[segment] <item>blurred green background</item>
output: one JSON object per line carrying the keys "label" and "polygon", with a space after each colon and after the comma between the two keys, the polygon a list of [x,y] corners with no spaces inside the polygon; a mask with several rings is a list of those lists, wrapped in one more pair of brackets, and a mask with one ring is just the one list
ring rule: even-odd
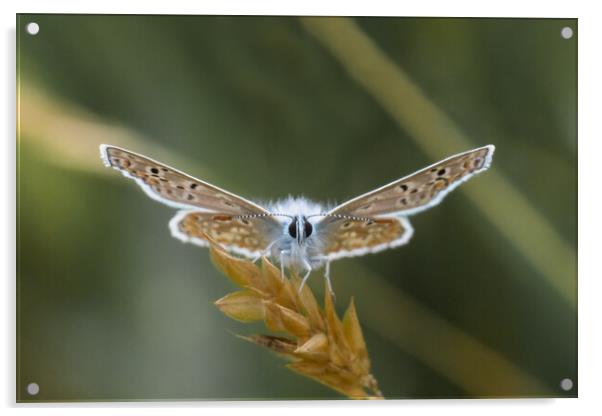
{"label": "blurred green background", "polygon": [[[492,169],[462,186],[437,207],[412,218],[416,234],[409,245],[375,255],[337,261],[331,267],[339,311],[354,296],[373,364],[373,371],[386,398],[499,397],[573,397],[577,395],[576,240],[577,202],[576,141],[577,19],[316,18],[303,20],[291,17],[26,15],[18,17],[18,401],[169,399],[321,399],[341,396],[284,368],[284,360],[232,335],[267,332],[261,325],[243,325],[222,315],[211,303],[234,288],[211,264],[207,250],[172,239],[166,226],[174,211],[149,199],[134,183],[101,166],[97,146],[102,142],[129,147],[238,194],[261,201],[299,194],[321,201],[342,201],[414,171],[450,154],[491,143],[497,146]],[[25,25],[35,20],[41,28],[36,37],[26,33]],[[333,50],[335,44],[356,54],[345,60]],[[27,395],[26,386],[35,381],[41,388],[36,396]],[[323,286],[320,272],[309,283],[319,293]],[[560,36],[565,25],[576,33],[570,40]],[[565,377],[575,383],[569,392],[559,386]],[[371,82],[386,83],[380,94],[369,88]],[[370,50],[386,60],[371,59]],[[454,126],[441,124],[441,115]]]}

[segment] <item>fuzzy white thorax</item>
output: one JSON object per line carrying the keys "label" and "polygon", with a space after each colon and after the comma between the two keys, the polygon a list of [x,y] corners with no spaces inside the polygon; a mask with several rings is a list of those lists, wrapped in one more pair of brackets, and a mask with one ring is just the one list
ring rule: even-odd
{"label": "fuzzy white thorax", "polygon": [[328,208],[320,204],[303,197],[294,197],[289,195],[287,198],[274,202],[270,202],[267,204],[267,208],[270,212],[275,213],[289,215],[293,217],[298,216],[304,216],[306,217],[314,215],[318,215],[326,212]]}
{"label": "fuzzy white thorax", "polygon": [[[318,255],[322,254],[322,242],[318,235],[318,228],[317,223],[324,217],[319,216],[326,211],[326,207],[318,203],[312,201],[304,197],[298,197],[288,196],[287,198],[266,204],[268,208],[283,225],[280,236],[274,242],[270,248],[270,255],[278,261],[282,263],[287,267],[291,267],[300,270],[307,270],[308,266],[317,267],[323,263],[323,259],[318,259]],[[305,240],[300,244],[288,233],[290,223],[300,224],[305,221],[308,221],[313,224],[313,229],[312,238]]]}

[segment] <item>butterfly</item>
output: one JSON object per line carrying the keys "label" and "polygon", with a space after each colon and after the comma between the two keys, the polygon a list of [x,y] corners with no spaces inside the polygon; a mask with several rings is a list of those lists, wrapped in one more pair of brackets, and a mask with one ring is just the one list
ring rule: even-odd
{"label": "butterfly", "polygon": [[451,156],[423,169],[338,205],[329,208],[304,198],[289,198],[263,206],[186,174],[147,157],[115,146],[102,144],[100,148],[101,157],[106,166],[119,170],[123,175],[136,181],[149,197],[180,210],[169,222],[171,234],[179,240],[202,246],[209,246],[208,237],[222,245],[227,251],[256,261],[264,255],[280,263],[282,278],[286,267],[303,273],[301,289],[313,270],[325,266],[325,278],[331,291],[330,262],[337,259],[374,253],[406,244],[414,233],[408,217],[437,205],[448,193],[473,176],[489,168],[496,147],[489,145]]}

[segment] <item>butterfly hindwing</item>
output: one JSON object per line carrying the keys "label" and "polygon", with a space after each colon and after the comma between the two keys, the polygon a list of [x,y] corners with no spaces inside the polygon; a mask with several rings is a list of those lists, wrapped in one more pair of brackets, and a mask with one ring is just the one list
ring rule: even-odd
{"label": "butterfly hindwing", "polygon": [[413,234],[413,230],[408,220],[404,218],[377,218],[371,219],[333,218],[323,224],[325,239],[324,253],[330,260],[342,257],[348,257],[377,252],[385,249],[395,247],[407,243]]}
{"label": "butterfly hindwing", "polygon": [[271,217],[238,217],[222,213],[210,213],[194,211],[181,211],[170,221],[170,226],[173,236],[183,241],[203,246],[209,246],[206,235],[229,250],[250,257],[262,255],[275,236],[280,230],[279,226],[274,228]]}

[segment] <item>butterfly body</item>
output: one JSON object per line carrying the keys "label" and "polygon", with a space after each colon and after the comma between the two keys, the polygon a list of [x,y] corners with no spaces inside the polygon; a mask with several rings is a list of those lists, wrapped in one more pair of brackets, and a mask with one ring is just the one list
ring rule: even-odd
{"label": "butterfly body", "polygon": [[279,220],[282,226],[282,230],[279,237],[274,240],[273,245],[269,248],[270,256],[280,262],[282,266],[300,271],[305,271],[309,268],[314,269],[321,267],[327,258],[323,255],[324,244],[320,237],[321,236],[320,219],[326,210],[323,206],[307,199],[302,197],[290,197],[272,204],[268,204],[268,210],[274,213],[286,213],[291,216],[278,216]]}
{"label": "butterfly body", "polygon": [[407,217],[438,204],[452,190],[473,176],[487,169],[491,162],[495,146],[489,145],[452,156],[437,163],[334,207],[326,207],[305,198],[289,198],[262,206],[141,155],[111,145],[100,145],[101,156],[105,164],[118,170],[125,176],[135,180],[150,197],[180,210],[170,222],[171,234],[179,240],[203,246],[209,246],[208,237],[233,253],[255,260],[263,256],[269,256],[280,264],[283,277],[285,267],[304,273],[304,283],[311,271],[326,265],[325,275],[330,288],[329,271],[330,262],[339,258],[357,256],[399,246],[408,242],[414,231]]}

